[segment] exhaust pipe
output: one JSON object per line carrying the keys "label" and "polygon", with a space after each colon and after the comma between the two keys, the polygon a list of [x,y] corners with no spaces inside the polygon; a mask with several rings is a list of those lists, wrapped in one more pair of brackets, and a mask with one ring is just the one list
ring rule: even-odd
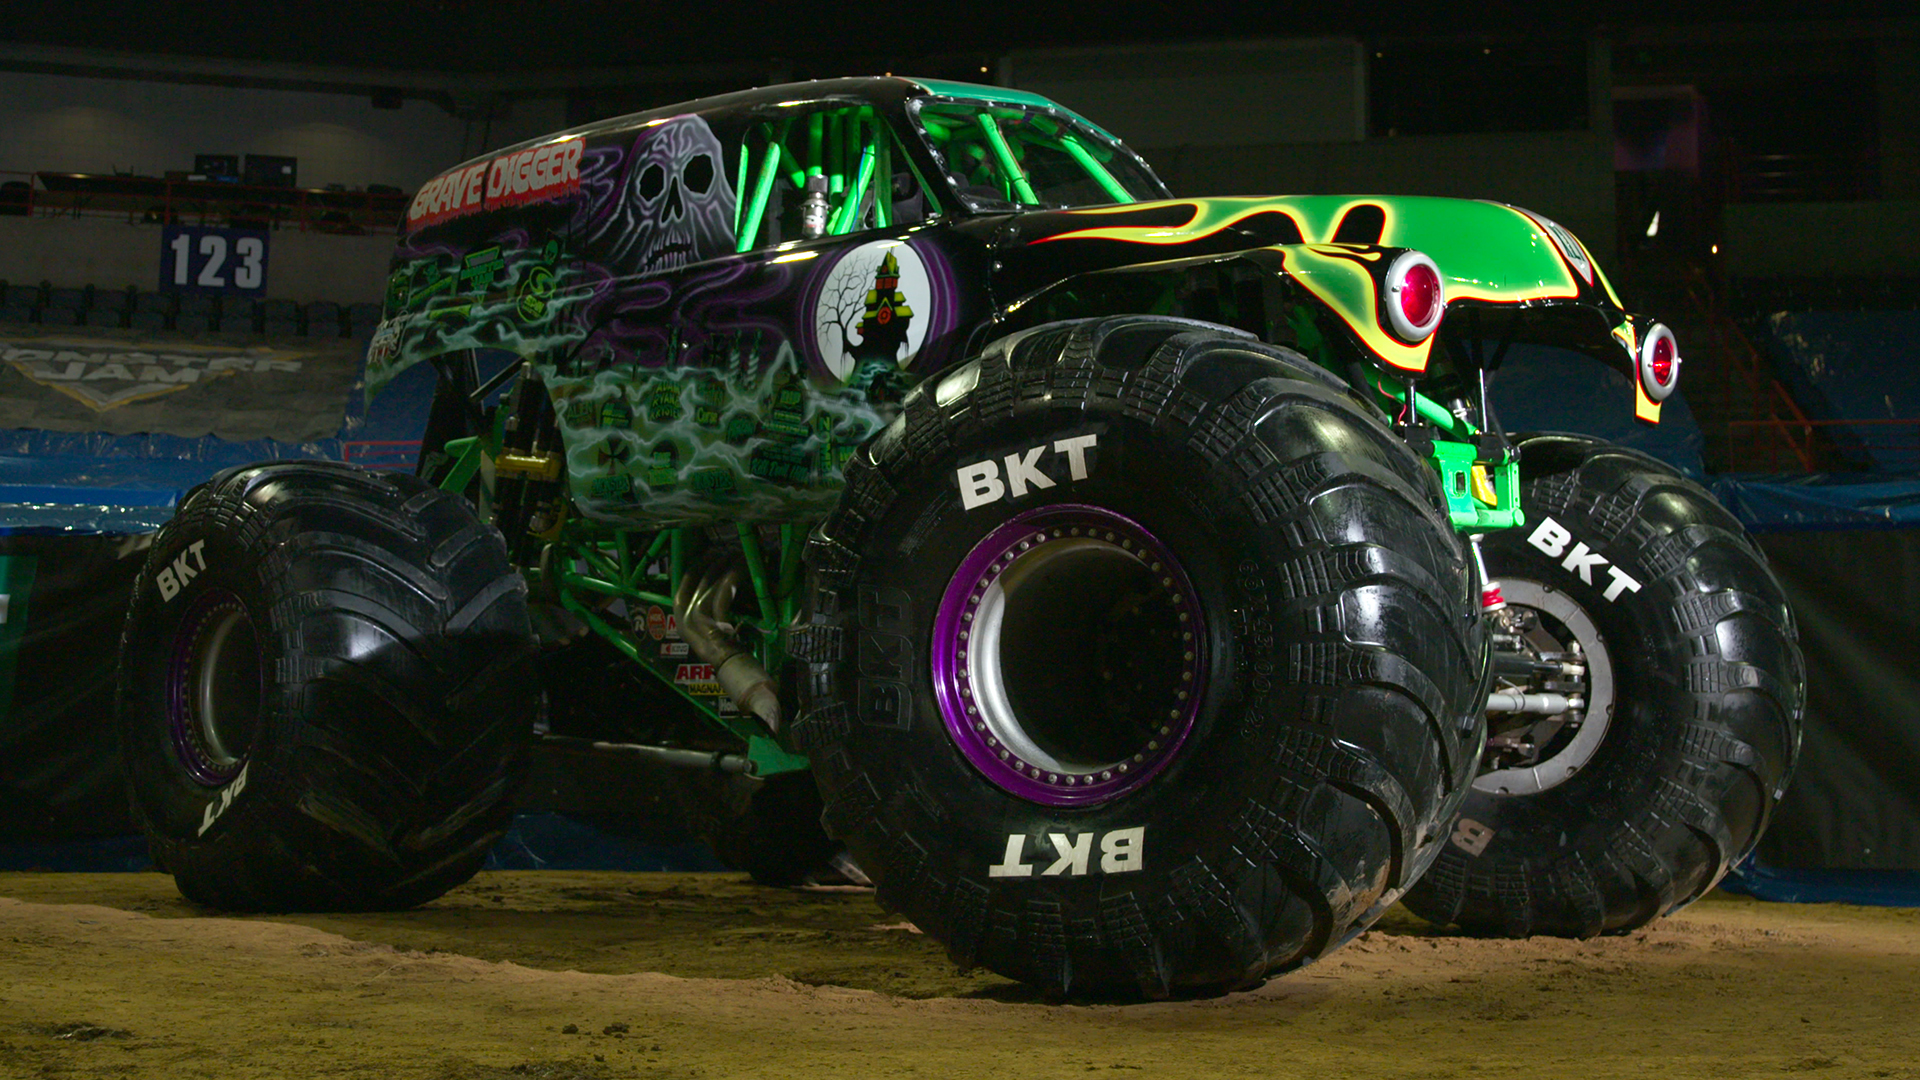
{"label": "exhaust pipe", "polygon": [[675,595],[675,612],[678,625],[691,653],[714,666],[719,685],[741,709],[761,719],[770,731],[778,731],[782,720],[777,687],[767,670],[735,639],[733,626],[726,620],[743,578],[742,568],[723,558],[712,563],[701,575],[686,574]]}

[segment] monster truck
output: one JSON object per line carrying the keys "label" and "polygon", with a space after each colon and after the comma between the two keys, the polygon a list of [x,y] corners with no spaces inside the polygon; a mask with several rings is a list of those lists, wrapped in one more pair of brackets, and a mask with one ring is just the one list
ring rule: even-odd
{"label": "monster truck", "polygon": [[926,80],[866,77],[751,90],[578,127],[462,164],[421,188],[404,221],[367,370],[370,390],[424,362],[440,379],[415,477],[293,461],[228,470],[193,491],[155,542],[124,632],[119,715],[135,804],[158,859],[192,900],[244,911],[418,905],[469,878],[501,832],[533,738],[572,739],[757,791],[733,837],[763,879],[790,877],[838,838],[890,907],[942,942],[953,958],[1060,992],[1160,996],[1232,990],[1317,958],[1365,929],[1393,902],[1476,933],[1591,935],[1628,930],[1699,897],[1753,846],[1780,797],[1796,752],[1804,683],[1791,614],[1758,548],[1699,486],[1645,455],[1571,435],[1507,436],[1489,405],[1488,384],[1517,342],[1575,349],[1625,372],[1637,416],[1655,422],[1681,368],[1671,331],[1627,312],[1579,240],[1543,216],[1493,202],[1377,197],[1174,199],[1144,162],[1101,128],[1031,93]]}

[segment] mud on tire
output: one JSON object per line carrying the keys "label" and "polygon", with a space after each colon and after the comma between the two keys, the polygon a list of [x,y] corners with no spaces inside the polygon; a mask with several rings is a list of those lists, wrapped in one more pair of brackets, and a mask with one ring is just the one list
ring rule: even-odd
{"label": "mud on tire", "polygon": [[812,757],[829,827],[876,883],[880,900],[944,943],[953,959],[1057,991],[1159,996],[1229,990],[1316,958],[1366,927],[1425,869],[1467,788],[1481,731],[1482,633],[1461,548],[1439,511],[1434,476],[1347,388],[1295,354],[1201,324],[1135,316],[1050,325],[996,343],[979,359],[931,379],[907,398],[904,415],[854,459],[842,503],[811,541],[815,622],[792,639],[807,664],[794,741]]}
{"label": "mud on tire", "polygon": [[288,462],[227,471],[191,493],[177,516],[157,536],[133,594],[122,642],[116,714],[136,818],[185,897],[235,911],[405,908],[433,898],[471,877],[507,824],[510,795],[523,771],[534,701],[525,589],[498,536],[460,500],[413,479],[320,462]]}
{"label": "mud on tire", "polygon": [[1698,486],[1643,454],[1577,436],[1541,435],[1521,441],[1526,525],[1487,537],[1489,575],[1502,582],[1526,637],[1549,652],[1576,653],[1587,709],[1537,729],[1515,726],[1536,718],[1497,718],[1486,764],[1434,868],[1408,894],[1406,905],[1425,918],[1484,934],[1586,936],[1631,930],[1699,898],[1756,844],[1785,787],[1799,744],[1805,676],[1790,610],[1763,556],[1737,521]]}

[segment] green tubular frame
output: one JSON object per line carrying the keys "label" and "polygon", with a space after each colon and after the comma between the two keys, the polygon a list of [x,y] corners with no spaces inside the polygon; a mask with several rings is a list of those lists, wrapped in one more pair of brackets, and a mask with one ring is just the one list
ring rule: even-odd
{"label": "green tubular frame", "polygon": [[[746,715],[718,713],[709,698],[691,696],[645,656],[634,634],[604,619],[583,597],[588,594],[618,598],[637,604],[674,608],[673,596],[685,576],[688,529],[628,530],[575,520],[567,522],[548,562],[548,583],[555,589],[564,608],[579,617],[594,632],[678,694],[710,722],[745,742],[754,775],[765,776],[808,768],[807,758],[787,752],[756,720]],[[756,526],[736,526],[752,587],[755,610],[734,612],[733,624],[753,630],[755,658],[776,676],[786,660],[782,634],[798,611],[800,533],[791,523],[780,526],[779,576],[770,575]],[[664,555],[667,562],[665,574],[650,572]]]}
{"label": "green tubular frame", "polygon": [[[1482,432],[1409,385],[1401,385],[1369,368],[1368,379],[1376,391],[1396,406],[1405,407],[1410,397],[1413,410],[1449,438],[1434,438],[1430,459],[1439,474],[1451,524],[1458,532],[1475,533],[1520,526],[1526,521],[1520,498],[1519,463],[1510,451],[1498,461],[1479,461],[1476,439]],[[1496,499],[1491,507],[1473,494],[1472,474],[1476,464],[1485,467]]]}
{"label": "green tubular frame", "polygon": [[[742,253],[756,248],[776,182],[783,178],[797,191],[803,191],[810,177],[825,178],[830,211],[826,235],[839,236],[867,227],[861,220],[871,194],[872,228],[885,228],[895,224],[891,184],[878,178],[891,177],[898,149],[891,127],[871,106],[862,106],[781,118],[755,128],[765,142],[756,168],[752,163],[751,138],[743,150],[736,175],[742,198],[736,208],[736,250]],[[927,201],[930,215],[939,213],[938,201],[913,162],[903,157]]]}
{"label": "green tubular frame", "polygon": [[[689,529],[631,530],[568,518],[540,568],[523,568],[524,574],[553,588],[562,607],[576,615],[596,634],[688,702],[703,718],[744,742],[753,775],[764,776],[807,769],[809,760],[786,750],[752,716],[719,714],[712,701],[689,694],[646,656],[634,633],[608,622],[588,599],[609,596],[635,604],[674,608],[674,595],[687,572]],[[779,525],[777,558],[770,567],[755,525],[736,526],[752,587],[755,611],[735,613],[734,625],[750,628],[756,659],[776,677],[787,660],[783,629],[794,621],[800,609],[800,552],[805,533],[795,522]],[[449,441],[444,450],[454,461],[440,488],[461,493],[475,480],[483,460],[497,454],[501,444],[498,424],[488,434]],[[649,572],[665,557],[665,574]]]}
{"label": "green tubular frame", "polygon": [[983,110],[977,114],[977,121],[1004,175],[1009,179],[1020,202],[1024,205],[1037,205],[1039,201],[1028,178],[1017,162],[1005,137],[998,124],[989,112]]}
{"label": "green tubular frame", "polygon": [[1070,156],[1084,168],[1117,203],[1130,203],[1135,200],[1118,182],[1107,168],[1100,162],[1075,138],[1069,135],[1059,137],[1058,141]]}

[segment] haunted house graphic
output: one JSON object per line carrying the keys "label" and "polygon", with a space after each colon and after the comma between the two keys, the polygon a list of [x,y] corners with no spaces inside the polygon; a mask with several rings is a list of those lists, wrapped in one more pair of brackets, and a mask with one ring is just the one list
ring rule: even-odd
{"label": "haunted house graphic", "polygon": [[859,325],[860,341],[849,347],[848,352],[860,368],[870,361],[883,361],[889,364],[896,363],[908,340],[908,330],[913,314],[906,297],[898,288],[900,272],[896,254],[888,252],[877,269],[873,287],[866,294],[864,315]]}

